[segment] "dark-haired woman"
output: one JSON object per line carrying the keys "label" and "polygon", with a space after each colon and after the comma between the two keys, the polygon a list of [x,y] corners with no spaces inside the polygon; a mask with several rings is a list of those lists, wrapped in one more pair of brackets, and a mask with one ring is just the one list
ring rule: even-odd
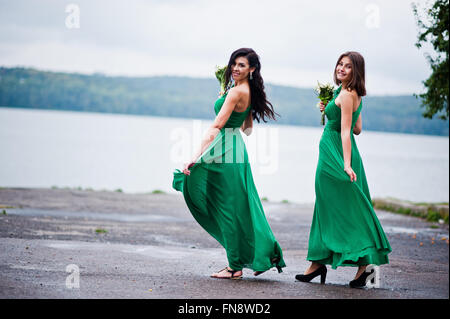
{"label": "dark-haired woman", "polygon": [[[216,118],[206,133],[199,150],[185,166],[182,172],[178,170],[174,173],[173,187],[183,193],[187,206],[199,224],[225,248],[229,265],[211,276],[215,278],[238,279],[242,278],[242,268],[254,269],[254,275],[258,275],[275,266],[280,271],[285,266],[280,245],[276,240],[266,219],[262,205],[254,183],[245,145],[239,129],[248,135],[252,132],[253,119],[266,122],[266,118],[275,119],[275,113],[271,103],[266,100],[263,80],[260,73],[261,67],[258,55],[251,49],[243,48],[237,50],[231,55],[225,75],[227,91],[215,103],[214,107]],[[231,77],[235,82],[231,86]]]}
{"label": "dark-haired woman", "polygon": [[391,248],[384,232],[374,211],[362,161],[355,141],[354,134],[359,135],[362,129],[362,96],[366,96],[365,83],[365,69],[363,56],[356,52],[346,52],[339,57],[334,70],[334,81],[339,87],[335,92],[334,97],[326,106],[322,105],[320,110],[324,110],[328,121],[320,141],[319,150],[319,158],[316,172],[315,183],[316,198],[313,219],[310,231],[307,260],[312,262],[310,266],[304,273],[296,276],[297,280],[307,282],[321,274],[321,283],[325,282],[327,269],[325,265],[330,265],[334,270],[339,266],[349,266],[358,267],[355,277],[350,283],[350,287],[361,287],[366,285],[366,280],[370,273],[366,271],[367,265],[372,264],[379,265],[388,263],[388,254]]}

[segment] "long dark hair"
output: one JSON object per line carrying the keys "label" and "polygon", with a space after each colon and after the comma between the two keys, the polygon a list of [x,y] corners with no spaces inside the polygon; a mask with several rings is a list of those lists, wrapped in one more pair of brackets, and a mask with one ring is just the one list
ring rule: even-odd
{"label": "long dark hair", "polygon": [[249,79],[250,92],[251,96],[252,114],[253,118],[260,122],[260,120],[267,122],[266,118],[276,120],[275,115],[279,115],[274,111],[273,106],[266,98],[264,82],[260,72],[261,68],[259,57],[253,49],[249,48],[240,48],[231,54],[225,74],[225,88],[230,88],[231,84],[232,65],[234,64],[237,57],[245,57],[248,61],[251,68],[255,67],[251,80]]}
{"label": "long dark hair", "polygon": [[349,51],[342,54],[337,61],[334,71],[334,80],[337,85],[340,85],[342,82],[337,79],[336,69],[339,63],[343,57],[347,57],[351,60],[352,66],[352,79],[348,82],[347,88],[351,90],[355,89],[359,97],[360,96],[366,96],[365,81],[365,64],[363,56],[359,53],[354,51]]}

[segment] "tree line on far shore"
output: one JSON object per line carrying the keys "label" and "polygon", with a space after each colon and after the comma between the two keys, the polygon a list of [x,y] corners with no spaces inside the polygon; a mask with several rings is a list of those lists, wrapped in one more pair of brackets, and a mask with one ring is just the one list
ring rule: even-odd
{"label": "tree line on far shore", "polygon": [[[98,74],[88,75],[73,73],[50,72],[27,68],[12,68],[0,67],[0,107],[11,107],[129,114],[172,117],[211,119],[215,117],[213,105],[219,91],[219,85],[216,79],[165,76],[145,77],[115,77]],[[449,136],[449,122],[438,119],[423,118],[419,100],[412,95],[401,96],[368,96],[363,98],[363,107],[364,129],[378,131],[437,135]],[[320,111],[315,107],[318,101],[313,88],[298,88],[266,84],[267,97],[280,115],[276,123],[281,124],[312,126],[320,126]]]}

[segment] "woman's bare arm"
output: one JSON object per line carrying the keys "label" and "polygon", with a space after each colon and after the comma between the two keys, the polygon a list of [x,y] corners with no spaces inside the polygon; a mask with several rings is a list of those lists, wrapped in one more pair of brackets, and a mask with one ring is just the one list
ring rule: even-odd
{"label": "woman's bare arm", "polygon": [[343,92],[340,99],[341,117],[341,136],[343,153],[344,165],[344,170],[349,176],[352,182],[356,180],[356,175],[351,167],[351,143],[350,136],[352,128],[351,127],[352,118],[353,110],[353,98],[350,92]]}
{"label": "woman's bare arm", "polygon": [[353,133],[356,135],[359,135],[361,133],[362,129],[362,119],[361,114],[360,114],[355,125],[353,129]]}
{"label": "woman's bare arm", "polygon": [[186,175],[190,174],[189,168],[196,162],[201,155],[209,146],[223,127],[224,127],[234,109],[240,98],[240,93],[232,88],[229,92],[222,107],[220,111],[217,115],[212,125],[208,129],[205,134],[202,140],[200,147],[196,153],[195,153],[190,162],[186,163],[183,171]]}

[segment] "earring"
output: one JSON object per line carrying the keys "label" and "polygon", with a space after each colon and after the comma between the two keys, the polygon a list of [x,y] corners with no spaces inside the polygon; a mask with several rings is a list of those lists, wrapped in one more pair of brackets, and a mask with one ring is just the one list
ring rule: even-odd
{"label": "earring", "polygon": [[253,79],[252,73],[254,72],[250,72],[250,80],[254,80]]}

